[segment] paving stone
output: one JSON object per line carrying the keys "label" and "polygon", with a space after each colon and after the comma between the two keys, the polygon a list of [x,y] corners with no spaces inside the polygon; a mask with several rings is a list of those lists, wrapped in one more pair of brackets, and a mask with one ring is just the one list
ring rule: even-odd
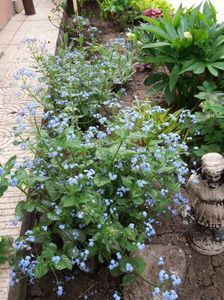
{"label": "paving stone", "polygon": [[224,260],[224,255],[215,255],[217,256],[213,256],[212,259],[212,265],[215,267],[219,267],[223,264]]}

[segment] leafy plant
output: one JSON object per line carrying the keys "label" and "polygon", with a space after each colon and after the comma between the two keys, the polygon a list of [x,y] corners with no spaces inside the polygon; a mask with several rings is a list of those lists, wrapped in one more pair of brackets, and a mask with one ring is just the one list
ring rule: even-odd
{"label": "leafy plant", "polygon": [[224,153],[223,141],[224,137],[224,92],[218,90],[216,84],[209,82],[204,82],[202,86],[198,87],[200,91],[195,97],[201,101],[200,105],[201,111],[195,113],[195,122],[193,128],[197,135],[196,142],[197,140],[197,145],[201,145],[199,149],[196,148],[195,153],[200,156],[208,152],[215,152]]}
{"label": "leafy plant", "polygon": [[12,252],[12,239],[10,238],[5,236],[1,236],[0,239],[0,264],[2,264],[6,262],[7,261],[9,261],[11,252]]}
{"label": "leafy plant", "polygon": [[[37,126],[36,142],[26,141],[26,146],[38,154],[34,160],[25,160],[21,165],[11,166],[11,172],[2,172],[2,179],[10,185],[16,186],[27,195],[27,201],[20,201],[17,206],[16,211],[17,216],[22,217],[24,213],[35,212],[38,221],[32,230],[28,230],[25,235],[17,240],[15,245],[16,253],[16,271],[13,275],[14,280],[21,276],[29,276],[31,280],[42,277],[51,270],[59,271],[65,269],[71,270],[75,265],[86,271],[90,270],[89,258],[94,257],[102,263],[106,262],[113,275],[125,274],[124,283],[128,282],[144,270],[144,263],[140,258],[129,257],[129,252],[138,249],[143,249],[145,242],[149,241],[155,232],[152,225],[153,219],[159,213],[164,212],[171,201],[175,192],[179,192],[180,184],[184,182],[184,176],[188,171],[180,155],[188,150],[186,144],[181,138],[183,120],[190,114],[186,111],[180,111],[171,115],[168,110],[142,103],[136,107],[124,109],[110,121],[100,114],[97,116],[100,126],[91,126],[84,132],[78,130],[72,121],[65,129],[62,121],[59,127],[50,126],[57,116],[50,114],[44,127]],[[24,124],[26,119],[31,116],[35,118],[33,107],[27,106],[20,114],[20,123]],[[72,112],[67,113],[73,120]],[[26,257],[22,256],[26,248]],[[24,144],[24,138],[19,142]]]}
{"label": "leafy plant", "polygon": [[134,12],[131,8],[131,0],[97,0],[98,3],[101,11],[102,16],[106,19],[112,19],[116,18],[116,21],[121,24],[123,28],[126,26],[128,22],[133,22],[135,17]]}
{"label": "leafy plant", "polygon": [[165,0],[132,0],[131,5],[133,8],[134,9],[141,12],[147,9],[159,9],[168,13],[169,13],[173,12],[173,8],[171,4]]}
{"label": "leafy plant", "polygon": [[[50,111],[57,111],[61,116],[65,116],[69,111],[73,116],[73,122],[76,118],[76,123],[83,128],[95,123],[93,115],[109,107],[115,107],[119,106],[119,97],[122,86],[131,76],[134,71],[133,66],[133,57],[132,52],[121,47],[116,41],[107,46],[97,45],[91,46],[72,51],[68,48],[63,51],[63,56],[59,56],[49,55],[45,52],[41,53],[37,50],[35,45],[29,45],[37,65],[37,70],[42,76],[40,80],[43,85],[48,87],[48,91],[42,101],[45,108]],[[27,72],[22,69],[17,72],[17,78],[22,81],[23,85],[28,88],[27,83],[29,79],[33,75]],[[30,89],[31,96],[38,98],[33,94]]]}
{"label": "leafy plant", "polygon": [[[71,52],[69,48],[64,49],[61,56],[46,56],[46,51],[40,52],[31,47],[40,76],[39,81],[40,86],[33,91],[29,84],[29,79],[35,79],[32,71],[22,69],[16,75],[36,103],[29,103],[19,111],[15,133],[16,139],[15,144],[20,145],[22,149],[28,148],[36,155],[34,159],[25,159],[19,163],[12,157],[0,171],[0,196],[11,186],[16,187],[27,196],[27,200],[19,202],[16,208],[16,215],[21,218],[24,214],[31,213],[36,217],[35,225],[15,241],[14,269],[11,274],[11,286],[17,283],[19,279],[27,276],[31,282],[53,271],[58,289],[58,295],[62,295],[63,289],[55,273],[62,270],[71,270],[76,267],[88,272],[92,269],[91,257],[105,264],[114,276],[123,275],[123,285],[128,283],[143,272],[145,264],[143,260],[129,255],[130,251],[141,250],[150,241],[155,232],[153,224],[157,215],[167,212],[171,209],[174,195],[180,191],[180,187],[184,182],[188,169],[182,158],[182,154],[187,152],[186,140],[188,132],[183,125],[185,119],[192,118],[188,110],[180,110],[172,114],[167,110],[157,106],[153,107],[149,103],[137,102],[135,106],[108,114],[108,106],[118,103],[121,85],[132,75],[132,55],[114,43],[110,46],[91,45],[85,48],[81,47]],[[44,108],[41,125],[38,121],[37,109]],[[29,121],[36,127],[30,140]]]}
{"label": "leafy plant", "polygon": [[107,19],[112,19],[116,18],[116,21],[121,23],[125,27],[129,22],[134,23],[134,22],[136,18],[137,17],[142,14],[142,11],[148,9],[153,8],[153,9],[157,8],[162,10],[166,10],[168,12],[172,12],[172,6],[165,0],[156,0],[152,1],[148,0],[137,0],[139,1],[131,0],[97,0],[98,3],[101,10],[102,16]]}
{"label": "leafy plant", "polygon": [[148,34],[148,43],[142,44],[142,54],[141,61],[154,64],[161,67],[157,72],[148,76],[145,81],[145,84],[151,86],[151,91],[163,90],[165,93],[165,97],[168,104],[172,104],[178,107],[188,106],[191,107],[195,106],[196,99],[194,97],[197,91],[197,86],[202,84],[205,80],[209,81],[214,80],[218,86],[223,86],[224,54],[224,24],[217,23],[215,9],[211,2],[206,1],[203,7],[203,12],[200,11],[200,5],[189,9],[184,9],[181,5],[173,17],[165,13],[163,18],[157,20],[149,17],[142,17],[151,24],[141,24],[142,29]]}

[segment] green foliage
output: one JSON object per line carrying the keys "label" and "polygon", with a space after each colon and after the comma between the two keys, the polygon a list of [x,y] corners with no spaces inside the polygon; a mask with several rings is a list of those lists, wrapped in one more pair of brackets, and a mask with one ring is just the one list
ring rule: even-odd
{"label": "green foliage", "polygon": [[157,8],[167,12],[168,13],[172,12],[173,9],[171,5],[165,0],[152,0],[154,1],[146,0],[137,0],[139,1],[133,0],[97,0],[98,3],[101,11],[102,16],[106,19],[112,19],[116,18],[116,21],[121,24],[125,27],[128,23],[133,23],[137,16],[138,18],[141,14],[143,10],[152,8],[153,9]]}
{"label": "green foliage", "polygon": [[[15,171],[14,175],[17,180],[17,186],[26,191],[30,190],[27,201],[20,201],[16,210],[18,216],[22,217],[24,213],[34,212],[40,215],[39,221],[32,230],[27,231],[24,236],[19,238],[16,243],[16,268],[19,275],[21,271],[21,260],[24,249],[29,249],[26,258],[32,259],[32,273],[35,278],[40,278],[52,269],[56,270],[71,269],[75,263],[84,271],[91,267],[86,258],[96,257],[101,263],[107,262],[113,275],[125,274],[129,275],[124,278],[124,284],[144,270],[144,262],[137,258],[129,257],[129,252],[136,250],[155,233],[150,220],[165,211],[175,192],[179,192],[183,176],[188,171],[180,155],[187,150],[185,142],[181,140],[181,133],[186,138],[182,123],[188,113],[179,111],[172,115],[168,110],[138,102],[136,107],[124,109],[110,121],[98,114],[99,121],[103,126],[91,126],[85,131],[81,131],[75,127],[71,120],[67,127],[60,130],[53,127],[50,131],[48,126],[37,128],[36,142],[29,142],[29,147],[38,154],[33,161],[27,160]],[[112,262],[118,252],[121,256],[114,266]],[[131,277],[126,264],[130,264],[133,269]],[[10,175],[3,175],[4,179],[9,182]],[[50,116],[48,121],[50,125],[55,116]],[[69,110],[68,114],[73,120],[74,116]],[[53,261],[56,256],[57,262]]]}
{"label": "green foliage", "polygon": [[132,0],[131,2],[131,6],[135,9],[139,11],[143,11],[147,9],[159,9],[165,12],[170,13],[174,10],[173,9],[172,5],[165,0]]}
{"label": "green foliage", "polygon": [[163,18],[157,20],[147,17],[143,17],[148,24],[141,24],[142,28],[148,36],[148,42],[143,41],[141,62],[150,63],[163,68],[146,78],[145,84],[151,86],[151,91],[156,92],[159,90],[164,90],[167,103],[175,105],[179,107],[187,106],[194,107],[196,100],[194,97],[197,91],[197,86],[202,84],[205,80],[209,81],[214,80],[218,86],[222,85],[223,78],[224,62],[223,56],[224,52],[224,25],[217,23],[215,10],[211,2],[206,1],[201,12],[199,6],[188,9],[184,9],[181,5],[173,17],[165,13]]}
{"label": "green foliage", "polygon": [[133,10],[132,9],[131,4],[132,0],[97,0],[98,3],[101,11],[101,15],[106,19],[115,19],[122,27],[126,27],[128,22],[133,22],[136,16],[137,16]]}
{"label": "green foliage", "polygon": [[6,237],[4,236],[3,238],[1,235],[0,240],[0,264],[2,264],[6,262],[7,261],[9,261],[11,252],[12,250],[12,238]]}
{"label": "green foliage", "polygon": [[131,51],[128,51],[115,43],[108,46],[99,45],[87,47],[76,50],[70,52],[70,49],[64,50],[63,56],[46,56],[46,52],[41,56],[32,49],[34,57],[38,62],[38,72],[43,76],[41,80],[48,86],[48,90],[42,102],[46,110],[51,110],[60,107],[60,114],[70,112],[73,116],[73,120],[82,127],[89,126],[91,123],[94,124],[95,120],[94,114],[105,109],[105,107],[116,107],[119,101],[118,100],[121,93],[120,89],[125,82],[129,79],[134,71],[133,64],[133,56]]}
{"label": "green foliage", "polygon": [[[68,47],[58,56],[46,55],[46,52],[40,53],[31,47],[40,77],[40,87],[33,92],[27,82],[27,77],[34,77],[31,71],[22,69],[17,74],[30,95],[39,104],[29,103],[19,113],[18,126],[15,130],[16,139],[15,143],[28,148],[36,154],[34,159],[25,159],[19,164],[12,157],[0,171],[0,177],[4,192],[8,186],[17,186],[27,197],[27,201],[20,201],[16,208],[16,214],[20,219],[26,214],[32,213],[37,217],[37,221],[32,229],[25,232],[15,243],[15,272],[12,277],[15,283],[18,277],[29,276],[31,281],[42,277],[50,271],[70,270],[75,266],[84,271],[91,270],[91,258],[95,258],[101,263],[106,263],[113,276],[125,274],[123,285],[144,271],[144,262],[138,258],[129,256],[130,252],[142,249],[151,239],[154,234],[153,221],[158,215],[169,211],[174,195],[180,191],[180,187],[188,170],[182,158],[182,154],[187,152],[187,131],[183,126],[184,120],[191,116],[189,111],[181,110],[171,114],[169,110],[141,101],[130,107],[116,111],[109,108],[118,105],[121,87],[130,77],[133,69],[132,62],[132,53],[113,42],[110,46],[94,45],[85,48],[81,47],[72,51]],[[34,124],[35,128],[32,139],[27,138],[26,129],[28,119]],[[42,124],[39,124],[36,114],[38,105],[43,107]]]}
{"label": "green foliage", "polygon": [[196,155],[200,156],[208,152],[215,152],[224,153],[224,148],[223,144],[224,134],[224,92],[217,90],[217,86],[213,83],[209,82],[204,82],[202,86],[199,87],[200,93],[194,96],[202,101],[200,104],[201,111],[195,113],[195,123],[193,127],[197,134],[197,145],[202,144],[200,148],[195,150]]}

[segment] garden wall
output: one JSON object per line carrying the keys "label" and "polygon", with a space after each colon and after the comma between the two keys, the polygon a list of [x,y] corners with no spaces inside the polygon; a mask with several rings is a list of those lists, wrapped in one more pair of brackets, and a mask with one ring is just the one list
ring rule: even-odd
{"label": "garden wall", "polygon": [[0,3],[0,30],[4,28],[4,27],[12,16],[16,13],[15,12],[12,0],[1,0]]}

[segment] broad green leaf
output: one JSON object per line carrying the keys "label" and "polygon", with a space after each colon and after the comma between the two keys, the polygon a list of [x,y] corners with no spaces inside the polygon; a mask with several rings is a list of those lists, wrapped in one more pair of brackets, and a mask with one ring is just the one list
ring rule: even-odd
{"label": "broad green leaf", "polygon": [[154,25],[142,25],[143,29],[156,35],[157,37],[162,38],[171,42],[172,42],[172,39],[170,37],[165,31],[158,27]]}
{"label": "broad green leaf", "polygon": [[77,201],[77,198],[76,200],[75,196],[64,195],[61,200],[63,207],[71,207],[75,206],[75,205]]}
{"label": "broad green leaf", "polygon": [[56,221],[61,219],[60,216],[59,216],[56,214],[51,212],[47,214],[47,218],[52,221]]}
{"label": "broad green leaf", "polygon": [[7,174],[11,171],[11,170],[13,167],[15,163],[17,156],[14,156],[10,158],[6,163],[4,167],[6,175]]}
{"label": "broad green leaf", "polygon": [[81,194],[79,200],[80,204],[81,203],[87,204],[88,202],[92,202],[92,200],[94,200],[96,198],[95,195],[88,193],[84,194]]}
{"label": "broad green leaf", "polygon": [[24,209],[28,212],[30,213],[34,211],[36,208],[36,202],[33,200],[30,200],[26,201],[26,202],[24,206]]}
{"label": "broad green leaf", "polygon": [[210,64],[215,68],[219,69],[224,70],[224,62],[217,62]]}
{"label": "broad green leaf", "polygon": [[133,266],[134,270],[133,269],[133,274],[142,274],[144,272],[146,264],[142,258],[133,256],[128,257],[124,255],[120,261],[120,265],[122,273],[123,272],[127,272],[126,269],[126,264],[129,263]]}
{"label": "broad green leaf", "polygon": [[144,204],[145,201],[144,198],[136,197],[138,198],[134,197],[132,200],[134,204],[138,206]]}
{"label": "broad green leaf", "polygon": [[179,76],[179,66],[176,65],[172,70],[171,74],[170,75],[169,88],[171,92],[172,92],[175,86]]}
{"label": "broad green leaf", "polygon": [[137,277],[137,275],[133,274],[125,274],[123,277],[122,282],[122,286],[126,286],[132,283]]}
{"label": "broad green leaf", "polygon": [[179,74],[183,74],[184,73],[192,70],[192,66],[198,61],[196,59],[192,59],[188,61],[182,63],[182,67],[179,73]]}
{"label": "broad green leaf", "polygon": [[210,64],[208,64],[207,67],[209,71],[213,76],[217,77],[218,75],[218,71]]}
{"label": "broad green leaf", "polygon": [[173,40],[177,38],[177,34],[175,29],[173,25],[171,25],[173,24],[168,22],[164,19],[165,18],[161,19],[161,22],[164,26],[166,30],[166,32],[169,36],[171,40]]}
{"label": "broad green leaf", "polygon": [[126,177],[122,177],[122,180],[125,186],[129,188],[131,191],[131,189],[133,186],[133,182],[130,176]]}
{"label": "broad green leaf", "polygon": [[48,264],[44,262],[38,262],[38,263],[35,268],[34,274],[37,279],[41,278],[48,273],[49,269]]}
{"label": "broad green leaf", "polygon": [[94,179],[94,183],[95,183],[97,187],[101,187],[109,183],[110,183],[110,179],[109,178],[106,174],[101,174],[99,173],[95,175]]}
{"label": "broad green leaf", "polygon": [[16,212],[16,216],[21,217],[22,217],[25,210],[24,208],[26,204],[26,201],[19,201],[16,207],[15,214]]}
{"label": "broad green leaf", "polygon": [[48,260],[49,261],[51,261],[52,256],[54,256],[56,249],[57,251],[57,247],[55,248],[51,247],[48,247],[44,248],[41,254],[41,256]]}
{"label": "broad green leaf", "polygon": [[207,41],[209,39],[209,35],[207,30],[201,29],[193,29],[195,30],[191,30],[193,31],[191,32],[195,43],[203,42],[203,43]]}
{"label": "broad green leaf", "polygon": [[192,69],[193,73],[197,74],[201,74],[204,73],[206,65],[205,63],[199,62],[194,64]]}
{"label": "broad green leaf", "polygon": [[98,160],[103,160],[107,161],[111,159],[112,159],[112,155],[109,149],[103,148],[98,148],[96,152],[96,158],[100,159]]}
{"label": "broad green leaf", "polygon": [[212,59],[209,61],[214,62],[217,60],[223,59],[224,57],[224,46],[223,46],[217,50],[211,58]]}
{"label": "broad green leaf", "polygon": [[67,270],[72,270],[73,265],[72,264],[71,260],[65,255],[61,255],[60,260],[56,265],[55,263],[55,268],[58,270],[69,269]]}
{"label": "broad green leaf", "polygon": [[6,179],[2,178],[0,181],[0,197],[2,197],[5,192],[8,188],[8,181]]}
{"label": "broad green leaf", "polygon": [[52,200],[54,200],[58,199],[59,194],[57,190],[56,191],[54,182],[50,181],[46,181],[45,183],[45,187]]}

